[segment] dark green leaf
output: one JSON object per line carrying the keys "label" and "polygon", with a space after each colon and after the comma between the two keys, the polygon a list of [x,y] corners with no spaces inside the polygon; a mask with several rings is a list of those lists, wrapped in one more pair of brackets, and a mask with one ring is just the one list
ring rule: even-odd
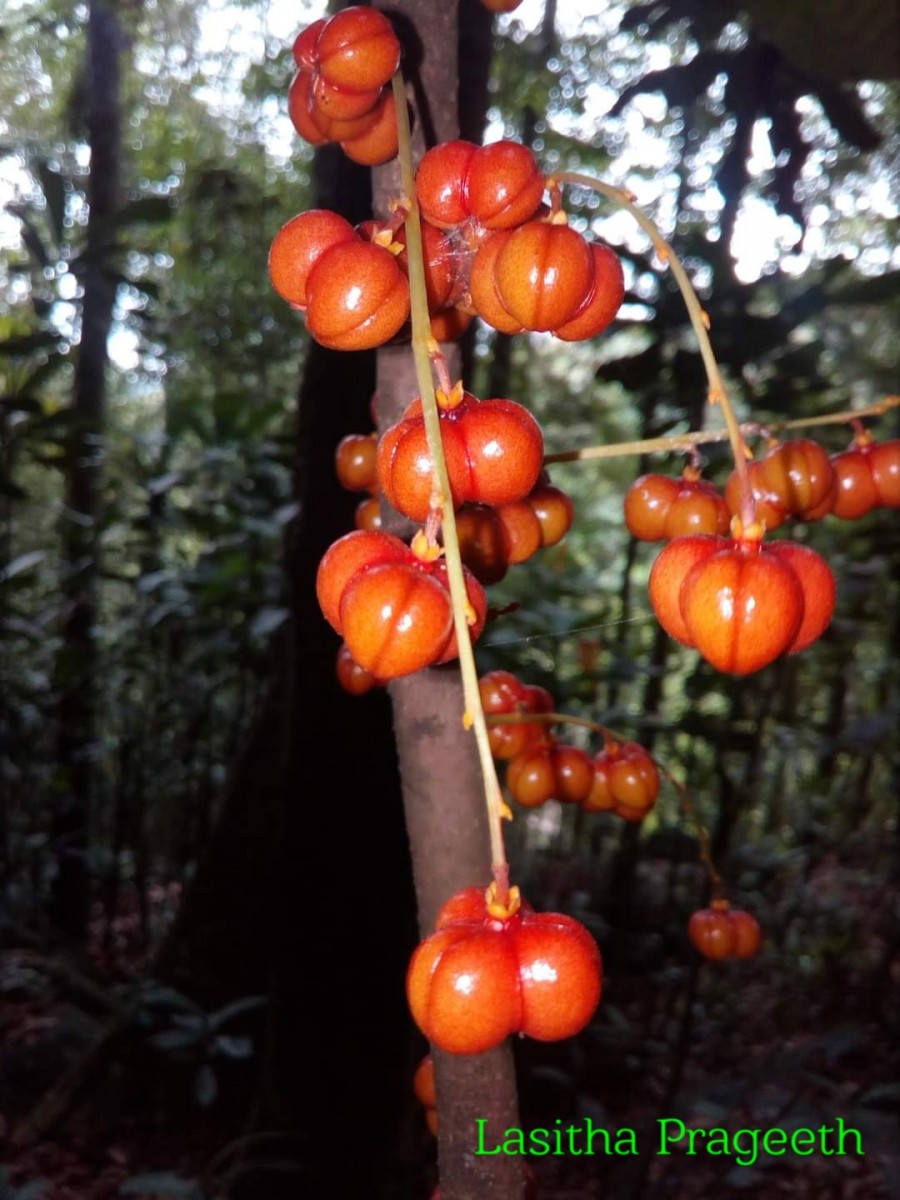
{"label": "dark green leaf", "polygon": [[147,486],[147,490],[152,496],[163,494],[183,479],[183,472],[173,471],[148,481]]}
{"label": "dark green leaf", "polygon": [[159,223],[171,218],[173,211],[172,201],[167,198],[159,196],[147,196],[128,202],[116,213],[113,223],[118,229],[142,222]]}
{"label": "dark green leaf", "polygon": [[43,1195],[47,1187],[47,1182],[41,1179],[32,1180],[20,1187],[10,1194],[10,1200],[36,1200]]}
{"label": "dark green leaf", "polygon": [[41,352],[49,348],[56,348],[62,339],[60,334],[49,331],[41,331],[35,333],[0,341],[0,355],[20,357],[27,357]]}
{"label": "dark green leaf", "polygon": [[31,551],[22,554],[13,559],[4,567],[0,569],[0,583],[5,583],[16,576],[29,570],[41,563],[46,557],[46,551]]}
{"label": "dark green leaf", "polygon": [[67,355],[54,350],[41,365],[36,368],[25,380],[20,390],[23,395],[21,399],[25,400],[25,393],[34,392],[49,379],[69,361]]}
{"label": "dark green leaf", "polygon": [[705,93],[718,74],[726,72],[733,66],[734,56],[715,51],[705,51],[697,54],[688,64],[649,72],[636,83],[623,91],[610,111],[610,115],[619,115],[634,96],[660,91],[666,98],[670,106],[685,108]]}
{"label": "dark green leaf", "polygon": [[197,1103],[201,1108],[207,1108],[215,1102],[219,1092],[217,1077],[212,1067],[208,1064],[202,1064],[194,1076],[194,1096]]}
{"label": "dark green leaf", "polygon": [[267,1002],[265,996],[249,996],[234,1001],[224,1006],[209,1016],[209,1025],[212,1030],[219,1030],[223,1025],[239,1016],[259,1010],[265,1006]]}
{"label": "dark green leaf", "polygon": [[40,180],[57,246],[62,244],[64,236],[66,185],[64,178],[57,172],[50,169],[45,160],[39,160],[35,165],[36,172]]}
{"label": "dark green leaf", "polygon": [[884,1084],[876,1085],[866,1090],[859,1098],[859,1103],[865,1106],[890,1109],[900,1109],[900,1083],[886,1083]]}
{"label": "dark green leaf", "polygon": [[200,1012],[197,1004],[184,994],[173,988],[158,984],[150,984],[142,990],[140,998],[142,1005],[153,1008],[164,1008],[183,1011]]}
{"label": "dark green leaf", "polygon": [[170,1172],[154,1172],[135,1176],[121,1184],[119,1191],[122,1196],[153,1195],[172,1198],[172,1200],[203,1200],[203,1192],[196,1182]]}
{"label": "dark green leaf", "polygon": [[215,1038],[214,1045],[215,1050],[224,1057],[235,1060],[245,1060],[252,1057],[254,1047],[253,1040],[248,1037],[225,1035],[220,1035]]}
{"label": "dark green leaf", "polygon": [[204,1030],[168,1029],[153,1034],[146,1041],[155,1048],[165,1053],[173,1053],[197,1047],[202,1041],[204,1036]]}
{"label": "dark green leaf", "polygon": [[251,623],[250,628],[251,635],[255,637],[264,638],[275,632],[289,619],[290,613],[288,609],[277,607],[265,607],[258,612]]}
{"label": "dark green leaf", "polygon": [[30,209],[24,205],[8,205],[8,211],[20,219],[23,227],[21,234],[23,242],[34,258],[41,267],[48,267],[51,263],[51,257],[37,228],[30,214]]}

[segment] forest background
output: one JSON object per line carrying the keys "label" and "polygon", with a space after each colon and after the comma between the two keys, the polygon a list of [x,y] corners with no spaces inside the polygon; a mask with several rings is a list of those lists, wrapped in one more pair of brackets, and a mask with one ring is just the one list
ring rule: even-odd
{"label": "forest background", "polygon": [[[334,479],[333,449],[344,432],[368,432],[375,357],[312,350],[299,318],[270,291],[265,265],[271,236],[295,212],[327,202],[367,215],[368,177],[300,144],[285,116],[293,36],[320,11],[281,4],[6,0],[0,22],[0,574],[0,1195],[12,1197],[283,1196],[328,1177],[332,1194],[428,1195],[434,1155],[409,1085],[423,1047],[406,1014],[402,983],[416,922],[387,696],[346,697],[334,683],[334,645],[312,598],[311,578],[324,547],[352,525],[356,501]],[[517,1049],[523,1112],[531,1123],[587,1115],[604,1124],[648,1129],[660,1114],[715,1124],[817,1126],[839,1114],[866,1135],[865,1161],[629,1161],[540,1163],[541,1196],[885,1196],[897,1193],[900,937],[898,682],[898,525],[889,512],[792,528],[828,558],[840,582],[837,616],[821,643],[746,680],[721,676],[659,631],[645,595],[653,549],[631,540],[621,518],[624,490],[641,470],[680,471],[673,456],[556,465],[552,480],[573,496],[577,519],[565,542],[511,571],[490,599],[518,606],[484,635],[477,661],[549,688],[563,711],[600,720],[643,743],[685,783],[734,900],[759,916],[765,949],[753,963],[702,966],[685,938],[686,919],[707,897],[694,824],[671,788],[640,827],[551,804],[512,823],[509,856],[531,902],[585,919],[602,946],[609,984],[596,1020],[574,1043]],[[897,15],[880,3],[776,4],[527,4],[496,23],[474,0],[460,8],[461,119],[465,136],[527,140],[544,166],[584,170],[628,187],[672,239],[700,291],[742,418],[765,422],[866,406],[897,390],[899,119]],[[464,374],[478,394],[521,399],[538,415],[549,451],[684,431],[709,423],[702,372],[679,297],[630,219],[575,191],[573,218],[622,255],[627,301],[611,331],[585,346],[474,329],[463,349]],[[707,476],[724,483],[728,454],[714,445],[705,452]],[[814,433],[830,452],[849,443],[845,424]],[[898,437],[896,411],[875,425],[878,437]],[[332,952],[310,962],[311,928]]]}

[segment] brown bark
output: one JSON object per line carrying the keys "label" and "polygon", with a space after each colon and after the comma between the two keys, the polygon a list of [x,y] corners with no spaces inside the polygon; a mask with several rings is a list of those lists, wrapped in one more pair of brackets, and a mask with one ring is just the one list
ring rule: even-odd
{"label": "brown bark", "polygon": [[[393,682],[390,688],[397,748],[422,936],[430,932],[439,906],[454,892],[468,885],[489,883],[491,866],[483,786],[472,734],[462,728],[464,701],[458,668],[431,669]],[[518,1159],[502,1155],[477,1157],[477,1118],[487,1118],[490,1137],[518,1124],[518,1106],[511,1046],[507,1043],[477,1058],[449,1055],[434,1051],[439,1120],[439,1168],[442,1200],[521,1200],[523,1167]],[[463,21],[456,5],[437,0],[403,0],[391,9],[410,19],[412,42],[406,47],[405,68],[414,102],[414,148],[418,155],[430,144],[458,137],[458,31]],[[410,348],[401,346],[382,349],[378,356],[379,428],[390,426],[418,391]],[[395,163],[375,173],[374,209],[385,213],[390,198],[400,193],[398,168]],[[451,374],[459,372],[459,355],[448,349]],[[469,130],[477,123],[469,116]]]}

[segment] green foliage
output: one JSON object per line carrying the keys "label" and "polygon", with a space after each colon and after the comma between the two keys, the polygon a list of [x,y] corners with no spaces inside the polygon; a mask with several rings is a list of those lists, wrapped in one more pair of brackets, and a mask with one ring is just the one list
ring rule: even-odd
{"label": "green foliage", "polygon": [[206,1192],[198,1182],[171,1172],[149,1172],[134,1176],[124,1182],[119,1189],[120,1196],[142,1196],[161,1197],[167,1200],[205,1200]]}
{"label": "green foliage", "polygon": [[[118,282],[110,374],[112,403],[102,447],[105,474],[100,536],[103,557],[95,640],[100,652],[98,741],[91,751],[98,765],[93,856],[104,874],[146,877],[147,834],[163,874],[180,871],[199,852],[233,748],[249,721],[264,681],[268,640],[286,621],[280,564],[284,531],[293,517],[289,420],[302,354],[301,323],[270,289],[265,261],[271,235],[305,196],[295,170],[264,151],[264,79],[280,69],[268,60],[257,80],[261,103],[227,128],[198,94],[210,66],[191,56],[198,39],[195,7],[174,3],[148,8],[125,65],[126,118],[131,117],[125,171],[129,194],[112,221],[106,265]],[[60,114],[83,46],[74,15],[72,29],[25,22],[9,31],[8,46],[28,59],[19,86],[36,97],[52,74],[54,104],[30,106],[31,126],[16,105],[14,160],[28,175],[8,213],[18,222],[20,247],[3,249],[5,287],[0,298],[0,623],[0,773],[11,833],[6,868],[20,898],[34,904],[43,893],[57,848],[46,836],[46,820],[57,796],[55,712],[66,674],[57,667],[62,620],[58,528],[72,419],[67,402],[79,322],[80,276],[88,258],[83,229],[87,202],[80,120],[69,122],[76,136],[63,137]],[[70,115],[84,102],[73,82]],[[25,48],[27,29],[41,34]]]}
{"label": "green foliage", "polygon": [[[520,606],[490,626],[477,650],[481,669],[503,667],[551,690],[561,709],[601,721],[646,744],[688,787],[730,886],[769,930],[764,960],[745,975],[704,973],[693,997],[684,922],[706,893],[692,825],[670,787],[640,830],[554,806],[514,822],[512,856],[533,901],[548,895],[582,915],[603,938],[629,935],[602,1019],[584,1038],[584,1078],[566,1077],[581,1104],[643,1108],[669,1085],[667,1072],[696,1011],[695,1037],[713,1061],[735,1063],[753,1033],[777,1043],[773,1012],[795,1029],[815,1021],[800,1057],[802,1094],[776,1093],[799,1121],[823,1095],[832,1103],[846,1074],[833,1029],[858,1006],[876,1025],[897,1020],[887,988],[897,925],[896,824],[898,535],[889,513],[786,530],[826,554],[841,583],[833,629],[799,659],[775,664],[750,681],[723,677],[658,633],[645,593],[654,547],[632,545],[622,523],[621,495],[640,470],[678,471],[677,457],[557,465],[551,476],[575,498],[576,523],[564,543],[511,570],[490,601]],[[214,65],[196,59],[198,8],[173,1],[141,7],[128,77],[127,200],[116,217],[107,265],[118,281],[110,414],[103,442],[102,575],[95,631],[101,673],[91,854],[96,880],[110,887],[188,877],[208,842],[230,765],[252,726],[291,616],[282,562],[295,502],[293,405],[305,347],[299,319],[269,289],[267,247],[279,224],[311,202],[304,151],[289,163],[272,135],[291,65],[286,45],[249,67],[240,111],[216,110],[203,95]],[[634,166],[702,293],[717,351],[743,416],[768,422],[871,402],[896,386],[900,272],[896,267],[897,216],[859,201],[897,170],[895,89],[835,93],[768,50],[731,8],[682,2],[632,6],[614,34],[591,16],[575,36],[524,32],[512,18],[500,39],[492,90],[494,129],[529,139],[547,168],[576,167],[599,174],[620,169],[624,123],[651,94],[664,97],[664,116],[647,107],[638,124],[648,157]],[[56,708],[65,679],[57,668],[64,614],[59,535],[81,270],[86,260],[81,25],[76,7],[66,14],[13,15],[4,28],[16,70],[0,78],[5,147],[29,178],[10,207],[21,244],[2,250],[0,330],[0,797],[7,907],[38,924],[59,850],[49,832],[58,796]],[[627,304],[616,327],[599,342],[573,348],[543,336],[517,340],[503,388],[540,417],[548,452],[682,431],[706,420],[705,382],[680,299],[643,242],[577,190],[566,200],[577,226],[614,241],[627,268]],[[153,1051],[188,1065],[196,1105],[213,1105],[228,1063],[248,1059],[255,1046],[235,1021],[259,1007],[255,996],[210,1013],[177,991],[148,985],[135,1021]],[[762,198],[817,236],[753,281],[736,277],[729,230],[750,198]],[[767,1100],[769,1061],[714,1088],[699,1053],[685,1083],[686,1105],[733,1113]],[[203,1199],[205,1185],[177,1173],[135,1175],[120,1192]],[[475,358],[476,391],[496,377],[498,339],[482,331]],[[858,1109],[895,1106],[896,1085],[878,1078],[853,1098]],[[753,129],[767,120],[774,165],[759,172],[748,167]],[[724,447],[704,451],[707,474],[721,484],[731,467]],[[37,1200],[39,1180],[17,1190],[0,1176],[0,1198]],[[846,427],[820,432],[830,451],[847,443]],[[718,1180],[727,1189],[766,1184],[747,1174]],[[649,52],[666,48],[670,66],[649,69]],[[722,205],[705,205],[715,182]]]}
{"label": "green foliage", "polygon": [[18,1187],[12,1185],[9,1181],[7,1170],[0,1166],[0,1200],[39,1200],[44,1194],[48,1185],[47,1181],[40,1179],[32,1180]]}

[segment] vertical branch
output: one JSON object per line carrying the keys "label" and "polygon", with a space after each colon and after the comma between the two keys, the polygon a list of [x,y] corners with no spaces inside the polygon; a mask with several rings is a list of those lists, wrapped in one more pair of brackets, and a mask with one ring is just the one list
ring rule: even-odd
{"label": "vertical branch", "polygon": [[87,242],[84,259],[80,341],[75,367],[72,402],[73,424],[68,451],[66,503],[63,519],[63,588],[67,604],[62,647],[58,658],[60,798],[52,823],[58,866],[51,907],[51,920],[70,936],[81,938],[87,917],[89,884],[86,859],[90,810],[95,779],[94,756],[98,669],[94,632],[96,618],[107,379],[107,345],[117,287],[110,259],[115,239],[111,221],[119,204],[121,135],[120,114],[120,25],[111,0],[92,0],[89,9],[87,36],[89,103],[87,118],[91,156]]}
{"label": "vertical branch", "polygon": [[[490,842],[484,803],[484,792],[472,733],[463,728],[464,697],[458,668],[450,666],[395,680],[389,685],[422,934],[430,933],[437,910],[452,892],[473,884],[486,884],[491,876]],[[508,1042],[481,1056],[454,1056],[433,1049],[439,1110],[439,1158],[442,1200],[521,1200],[522,1168],[516,1159],[505,1156],[477,1157],[477,1118],[488,1119],[489,1137],[519,1123],[512,1049]],[[405,45],[404,70],[416,69],[411,92],[427,111],[414,113],[414,149],[419,156],[424,149],[423,130],[433,130],[436,138],[446,140],[459,136],[457,119],[459,14],[456,5],[436,0],[401,0],[390,12],[403,14],[395,26],[403,39],[408,16],[415,45]],[[393,423],[418,391],[411,348],[397,345],[378,351],[378,418],[381,431]],[[374,172],[374,205],[376,212],[385,213],[391,199],[400,194],[400,175],[394,164]],[[451,374],[459,374],[457,349],[447,348]],[[387,516],[396,529],[396,513]]]}

